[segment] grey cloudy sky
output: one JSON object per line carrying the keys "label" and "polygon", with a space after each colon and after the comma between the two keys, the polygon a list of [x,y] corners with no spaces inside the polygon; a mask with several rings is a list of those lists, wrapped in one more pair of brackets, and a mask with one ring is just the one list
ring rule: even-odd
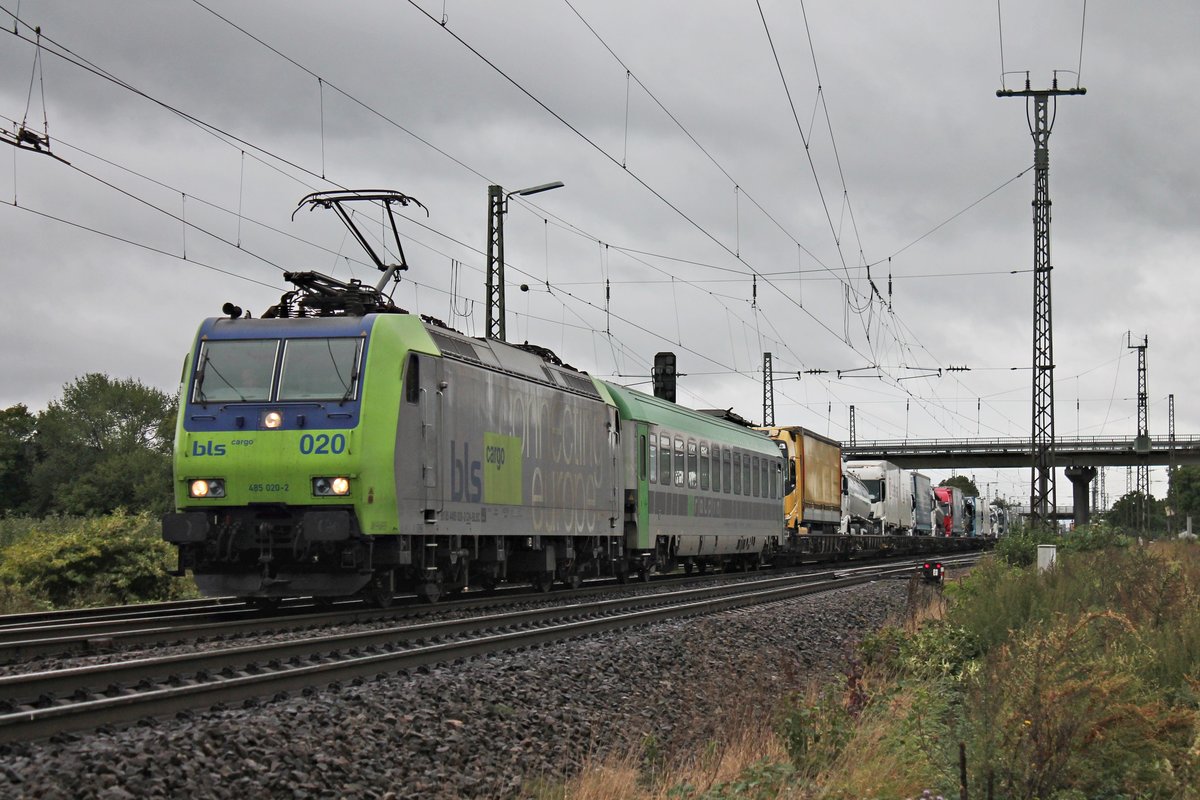
{"label": "grey cloudy sky", "polygon": [[[814,368],[831,372],[776,384],[776,418],[844,439],[853,403],[859,438],[1028,436],[1032,323],[1032,147],[1022,99],[997,99],[1002,62],[1007,86],[1045,88],[1058,68],[1063,87],[1081,82],[1088,94],[1061,99],[1050,144],[1057,430],[1060,435],[1131,435],[1136,432],[1136,357],[1124,337],[1149,335],[1150,431],[1166,431],[1168,394],[1175,393],[1178,433],[1200,432],[1193,339],[1200,176],[1193,152],[1198,114],[1200,7],[1191,2],[1090,2],[1071,2],[709,1],[307,2],[0,0],[0,128],[48,128],[56,160],[27,150],[0,148],[3,312],[0,316],[0,404],[40,408],[86,371],[132,377],[173,392],[195,327],[230,299],[258,314],[279,298],[283,270],[312,269],[373,282],[377,275],[329,212],[291,212],[308,191],[337,187],[398,189],[419,198],[432,212],[402,226],[410,270],[395,293],[398,304],[481,335],[487,184],[516,188],[562,179],[566,188],[512,203],[506,219],[510,339],[543,343],[578,368],[635,384],[660,349],[679,353],[681,402],[761,417],[761,352],[774,352],[776,377]],[[975,480],[1014,497],[1028,496],[1028,471],[977,471]],[[1109,496],[1125,492],[1125,470],[1108,470]],[[953,365],[972,370],[917,377]],[[1159,469],[1151,488],[1166,491]]]}

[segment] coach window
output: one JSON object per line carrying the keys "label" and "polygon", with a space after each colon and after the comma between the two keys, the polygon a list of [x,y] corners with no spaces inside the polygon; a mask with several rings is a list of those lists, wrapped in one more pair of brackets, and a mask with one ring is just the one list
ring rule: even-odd
{"label": "coach window", "polygon": [[751,458],[747,453],[742,460],[742,484],[744,488],[744,494],[748,496],[751,494],[752,478],[752,473]]}
{"label": "coach window", "polygon": [[782,496],[780,489],[781,489],[782,477],[782,466],[776,463],[774,471],[774,480],[773,485],[772,498],[776,499]]}
{"label": "coach window", "polygon": [[657,457],[657,437],[652,433],[649,437],[649,481],[653,483],[657,483],[657,472],[658,468]]}
{"label": "coach window", "polygon": [[727,494],[731,492],[733,487],[732,476],[732,453],[730,449],[722,448],[722,484],[723,492]]}
{"label": "coach window", "polygon": [[769,470],[770,464],[765,458],[760,462],[761,490],[761,495],[763,498],[770,496],[770,479]]}
{"label": "coach window", "polygon": [[760,459],[757,457],[753,457],[751,463],[751,482],[752,488],[751,492],[752,496],[757,497],[762,496],[762,484],[760,474]]}
{"label": "coach window", "polygon": [[708,491],[710,484],[710,451],[708,443],[702,441],[699,445],[700,453],[699,471],[700,489],[704,491]]}
{"label": "coach window", "polygon": [[669,487],[672,481],[671,454],[671,437],[665,434],[660,437],[660,451],[659,455],[660,469],[659,475],[661,485]]}
{"label": "coach window", "polygon": [[674,440],[675,449],[674,456],[674,472],[675,486],[680,488],[684,486],[686,468],[684,439],[677,437]]}
{"label": "coach window", "polygon": [[742,481],[741,454],[736,451],[733,454],[732,464],[733,470],[733,494],[742,495]]}
{"label": "coach window", "polygon": [[698,485],[698,464],[697,445],[695,441],[689,440],[687,443],[687,484],[688,488],[695,489]]}
{"label": "coach window", "polygon": [[647,436],[640,436],[639,459],[639,480],[645,481],[647,477]]}
{"label": "coach window", "polygon": [[420,393],[419,368],[419,360],[416,355],[410,355],[404,380],[405,386],[405,398],[407,402],[416,404],[419,400]]}

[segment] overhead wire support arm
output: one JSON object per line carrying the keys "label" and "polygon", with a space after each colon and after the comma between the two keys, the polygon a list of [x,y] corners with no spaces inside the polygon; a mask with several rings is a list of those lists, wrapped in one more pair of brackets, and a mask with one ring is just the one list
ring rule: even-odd
{"label": "overhead wire support arm", "polygon": [[15,133],[0,128],[0,140],[13,146],[17,149],[48,156],[69,166],[70,162],[62,158],[51,151],[49,137],[38,133],[22,125]]}
{"label": "overhead wire support arm", "polygon": [[[46,107],[44,81],[44,73],[41,65],[42,43],[41,26],[33,28],[36,37],[35,48],[25,115],[20,123],[14,126],[14,133],[0,128],[0,140],[13,146],[18,149],[43,154],[70,166],[69,162],[51,152],[48,128],[48,113]],[[41,100],[43,116],[43,131],[39,133],[27,126],[30,105],[33,99],[35,82],[41,83]],[[21,38],[18,29],[19,18],[13,14],[13,34]]]}

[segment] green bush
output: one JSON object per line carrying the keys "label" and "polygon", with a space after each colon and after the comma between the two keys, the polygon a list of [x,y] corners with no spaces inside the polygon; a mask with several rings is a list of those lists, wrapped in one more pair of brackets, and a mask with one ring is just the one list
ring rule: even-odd
{"label": "green bush", "polygon": [[196,595],[194,585],[188,580],[173,578],[167,573],[175,563],[175,549],[161,539],[159,521],[146,513],[134,515],[118,512],[109,516],[77,519],[53,517],[30,524],[26,531],[0,552],[0,598],[7,598],[9,604],[45,605],[62,608],[67,607],[167,600]]}
{"label": "green bush", "polygon": [[993,650],[970,681],[965,704],[964,735],[976,786],[991,780],[999,797],[1058,797],[1063,790],[1082,791],[1087,798],[1177,797],[1197,768],[1196,757],[1189,749],[1194,732],[1194,711],[1167,704],[1142,677],[1151,656],[1140,647],[1134,625],[1121,614],[1106,610],[1072,618],[1064,615],[1024,631],[1020,637]]}
{"label": "green bush", "polygon": [[19,516],[0,516],[0,549],[5,548],[26,536],[40,524],[41,520],[35,518]]}
{"label": "green bush", "polygon": [[1084,552],[1129,546],[1133,540],[1108,523],[1102,521],[1079,527],[1061,534],[1055,529],[1017,527],[1011,533],[999,538],[995,548],[996,554],[1007,563],[1019,567],[1031,566],[1036,562],[1038,545],[1053,544],[1062,552]]}
{"label": "green bush", "polygon": [[995,548],[996,555],[1010,565],[1021,567],[1031,566],[1036,562],[1038,545],[1045,544],[1063,545],[1062,537],[1055,531],[1046,528],[1015,526],[1013,531],[998,539]]}
{"label": "green bush", "polygon": [[842,701],[841,697],[830,690],[816,699],[795,693],[785,702],[778,724],[778,731],[792,760],[798,775],[810,777],[815,776],[831,764],[841,752],[853,732],[853,717]]}

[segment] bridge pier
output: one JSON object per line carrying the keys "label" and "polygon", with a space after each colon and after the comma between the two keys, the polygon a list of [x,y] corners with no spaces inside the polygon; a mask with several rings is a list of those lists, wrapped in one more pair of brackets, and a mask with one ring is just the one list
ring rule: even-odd
{"label": "bridge pier", "polygon": [[1064,474],[1071,481],[1073,489],[1073,502],[1074,522],[1076,526],[1088,524],[1090,518],[1089,499],[1089,484],[1097,476],[1097,469],[1094,467],[1074,466],[1065,467]]}

